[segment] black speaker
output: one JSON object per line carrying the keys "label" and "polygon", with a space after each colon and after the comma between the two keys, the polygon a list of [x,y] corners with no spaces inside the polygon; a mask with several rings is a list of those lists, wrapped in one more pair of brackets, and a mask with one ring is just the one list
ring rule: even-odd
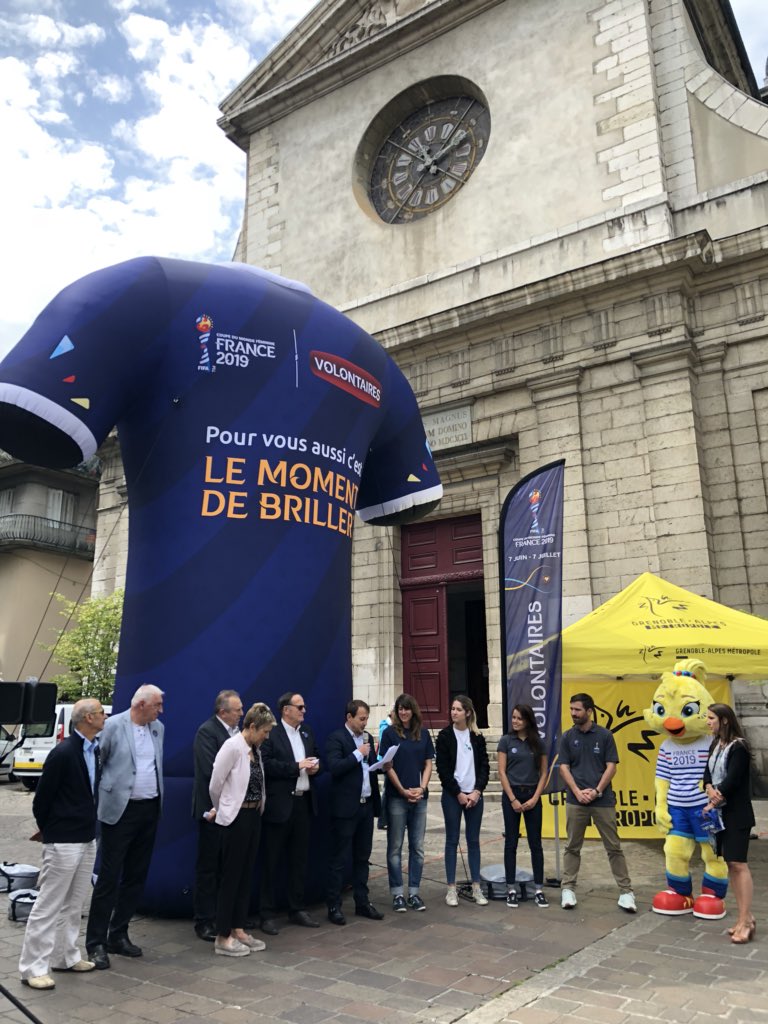
{"label": "black speaker", "polygon": [[55,684],[40,682],[26,682],[24,686],[23,716],[21,721],[25,724],[43,723],[51,721],[55,715],[57,688]]}
{"label": "black speaker", "polygon": [[30,724],[47,722],[54,719],[57,693],[57,686],[52,683],[28,682],[0,682],[0,722],[7,724]]}
{"label": "black speaker", "polygon": [[7,724],[20,724],[23,720],[23,698],[25,684],[21,682],[0,682],[0,722]]}

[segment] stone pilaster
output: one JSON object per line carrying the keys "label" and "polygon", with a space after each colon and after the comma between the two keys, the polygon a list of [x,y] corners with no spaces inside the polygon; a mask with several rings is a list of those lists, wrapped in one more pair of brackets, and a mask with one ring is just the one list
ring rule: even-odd
{"label": "stone pilaster", "polygon": [[536,414],[535,442],[529,430],[525,450],[521,435],[520,472],[522,476],[540,466],[561,458],[565,459],[563,583],[563,625],[567,625],[591,611],[593,606],[587,526],[583,447],[580,404],[581,369],[570,369],[559,374],[530,379],[526,382]]}
{"label": "stone pilaster", "polygon": [[706,597],[715,598],[711,568],[706,508],[704,500],[705,486],[700,463],[695,392],[698,359],[694,344],[687,340],[680,340],[631,354],[641,382],[645,415],[644,427],[650,487],[650,503],[654,509],[658,573],[672,582],[680,583]]}

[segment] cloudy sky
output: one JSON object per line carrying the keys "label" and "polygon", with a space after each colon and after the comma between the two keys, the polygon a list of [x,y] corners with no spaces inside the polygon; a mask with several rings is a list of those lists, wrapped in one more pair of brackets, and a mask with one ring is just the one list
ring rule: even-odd
{"label": "cloudy sky", "polygon": [[[244,193],[244,157],[216,125],[218,103],[312,6],[315,0],[5,0],[0,18],[0,136],[4,139],[0,209],[6,239],[1,251],[0,355],[17,339],[47,301],[64,285],[92,270],[142,253],[198,259],[230,259],[237,237]],[[768,45],[766,0],[731,0],[760,85],[763,81]]]}

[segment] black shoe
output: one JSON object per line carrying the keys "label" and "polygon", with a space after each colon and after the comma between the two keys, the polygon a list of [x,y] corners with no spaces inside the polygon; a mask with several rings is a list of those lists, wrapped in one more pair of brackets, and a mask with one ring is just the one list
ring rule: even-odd
{"label": "black shoe", "polygon": [[97,945],[87,950],[87,957],[95,966],[96,970],[105,970],[110,968],[110,960],[105,945]]}
{"label": "black shoe", "polygon": [[315,920],[304,910],[290,912],[288,918],[290,922],[301,927],[312,928],[318,928],[320,923]]}
{"label": "black shoe", "polygon": [[328,919],[330,922],[340,926],[346,924],[346,919],[339,907],[328,907]]}
{"label": "black shoe", "polygon": [[214,942],[217,935],[216,927],[210,922],[200,922],[195,925],[195,933],[200,940]]}
{"label": "black shoe", "polygon": [[279,934],[279,929],[274,919],[268,918],[262,918],[260,925],[260,930],[264,933],[271,936],[275,936]]}
{"label": "black shoe", "polygon": [[368,918],[372,920],[383,920],[384,914],[382,913],[370,903],[366,904],[358,905],[355,908],[355,915]]}
{"label": "black shoe", "polygon": [[127,936],[122,936],[115,938],[109,938],[107,942],[107,952],[133,958],[140,957],[143,955],[142,949],[131,942]]}

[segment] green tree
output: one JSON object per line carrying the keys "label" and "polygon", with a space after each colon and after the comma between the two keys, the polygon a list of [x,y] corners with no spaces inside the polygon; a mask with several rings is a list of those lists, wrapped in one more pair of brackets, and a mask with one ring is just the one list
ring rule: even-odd
{"label": "green tree", "polygon": [[80,605],[58,593],[53,595],[62,606],[60,613],[67,621],[67,625],[62,628],[55,643],[47,646],[54,660],[68,668],[67,672],[53,677],[52,682],[57,683],[59,700],[73,701],[85,697],[96,697],[104,703],[111,703],[115,680],[123,602],[123,589],[118,589],[108,596],[88,599]]}

